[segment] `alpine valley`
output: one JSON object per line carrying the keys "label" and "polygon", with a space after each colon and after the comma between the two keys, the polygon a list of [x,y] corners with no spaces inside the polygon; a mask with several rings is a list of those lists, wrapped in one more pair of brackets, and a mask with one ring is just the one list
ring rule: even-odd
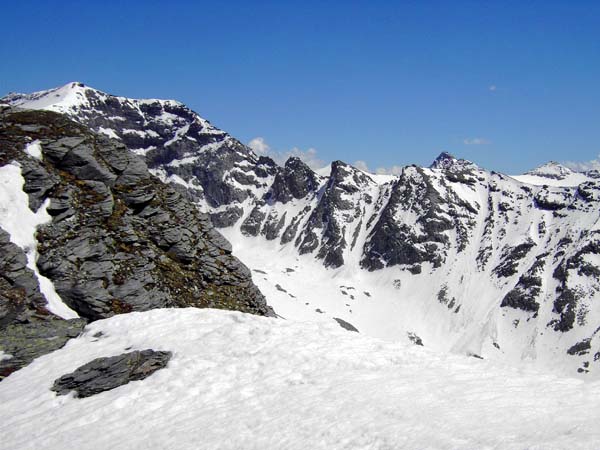
{"label": "alpine valley", "polygon": [[[397,175],[373,175],[341,161],[316,171],[294,156],[280,166],[214,126],[181,103],[170,100],[138,100],[110,95],[76,82],[58,88],[30,94],[10,94],[2,99],[6,114],[20,117],[21,148],[38,141],[44,154],[58,162],[70,150],[96,139],[103,165],[82,156],[68,164],[56,162],[48,182],[24,151],[19,158],[22,166],[36,173],[37,190],[29,189],[29,204],[37,208],[49,197],[53,222],[38,231],[39,270],[53,282],[61,300],[81,317],[94,320],[118,313],[173,305],[165,291],[180,288],[179,306],[212,306],[300,320],[336,323],[350,330],[389,341],[418,344],[435,351],[459,354],[593,380],[600,376],[600,172],[578,173],[553,162],[520,176],[507,176],[442,152],[429,168],[408,165]],[[32,123],[32,111],[58,113],[90,131],[66,134],[56,118],[46,118],[57,133],[52,142]],[[98,216],[114,217],[120,207],[124,222],[107,232],[117,244],[101,246],[101,237],[90,227]],[[98,208],[89,216],[68,206],[70,198],[86,198]],[[151,280],[155,271],[166,264],[182,279],[167,277]],[[134,251],[142,231],[150,234],[151,246]],[[86,269],[94,288],[87,289],[74,279]],[[229,273],[235,283],[212,282],[219,271]],[[256,288],[234,256],[250,268]],[[111,253],[99,266],[94,264],[99,252]],[[188,286],[194,276],[205,280],[195,289]],[[214,231],[207,218],[232,245],[231,256],[228,244]],[[240,300],[237,306],[223,299],[226,293]],[[73,221],[89,223],[87,235]],[[159,226],[152,220],[157,214],[165,217]],[[145,175],[142,159],[153,176]],[[84,162],[94,168],[83,170]]]}

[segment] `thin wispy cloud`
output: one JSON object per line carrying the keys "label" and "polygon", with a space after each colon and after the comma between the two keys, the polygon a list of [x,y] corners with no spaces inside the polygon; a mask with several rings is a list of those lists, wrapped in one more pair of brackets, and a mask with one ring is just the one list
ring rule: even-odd
{"label": "thin wispy cloud", "polygon": [[395,165],[390,167],[380,167],[374,170],[371,170],[366,162],[362,160],[357,160],[352,165],[356,168],[365,172],[381,175],[400,175],[404,167]]}
{"label": "thin wispy cloud", "polygon": [[266,156],[271,158],[278,164],[282,166],[292,156],[297,157],[313,169],[317,169],[321,168],[326,164],[317,156],[317,150],[311,147],[305,150],[295,147],[285,151],[279,151],[273,150],[263,137],[256,137],[249,141],[247,145],[260,156]]}
{"label": "thin wispy cloud", "polygon": [[563,163],[563,165],[577,172],[585,172],[591,170],[600,170],[600,154],[596,159],[583,162],[579,162],[569,161]]}
{"label": "thin wispy cloud", "polygon": [[253,139],[247,144],[253,151],[260,155],[264,155],[268,153],[270,151],[270,147],[266,142],[263,137],[257,137]]}
{"label": "thin wispy cloud", "polygon": [[497,86],[493,84],[489,86],[488,89],[489,91],[493,92],[497,90]]}
{"label": "thin wispy cloud", "polygon": [[486,145],[491,144],[491,141],[487,139],[483,138],[474,137],[472,138],[465,138],[462,142],[466,145]]}
{"label": "thin wispy cloud", "polygon": [[387,167],[381,167],[376,169],[375,173],[381,175],[399,175],[402,173],[403,167],[401,166],[393,165],[395,166]]}
{"label": "thin wispy cloud", "polygon": [[363,171],[368,172],[370,172],[369,168],[366,162],[362,160],[357,160],[359,161],[355,161],[352,165],[356,168]]}

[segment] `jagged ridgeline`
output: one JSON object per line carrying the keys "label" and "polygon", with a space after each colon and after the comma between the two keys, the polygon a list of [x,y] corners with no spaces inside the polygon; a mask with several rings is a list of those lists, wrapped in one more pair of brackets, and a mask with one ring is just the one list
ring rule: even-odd
{"label": "jagged ridgeline", "polygon": [[[37,228],[38,255],[37,266],[40,273],[51,280],[64,303],[83,319],[64,320],[49,311],[34,274],[28,267],[24,250],[11,242],[8,233],[0,229],[0,350],[14,357],[0,361],[0,368],[5,375],[39,355],[60,347],[68,338],[78,334],[86,320],[95,320],[121,313],[165,307],[207,307],[229,309],[262,315],[273,315],[257,287],[253,284],[248,269],[231,254],[231,246],[202,214],[179,193],[150,174],[143,160],[127,150],[125,146],[96,133],[56,112],[25,110],[0,105],[0,166],[18,165],[24,180],[23,190],[28,194],[30,210],[37,211],[43,204],[53,220]],[[36,158],[26,152],[25,147],[38,140],[43,157]]]}
{"label": "jagged ridgeline", "polygon": [[[600,173],[575,173],[553,162],[518,178],[485,170],[470,162],[442,153],[431,167],[405,166],[394,176],[370,174],[337,160],[329,170],[316,172],[295,157],[280,166],[264,155],[259,155],[182,104],[171,100],[137,100],[109,95],[76,82],[60,88],[31,94],[11,94],[3,100],[12,105],[59,112],[122,145],[120,155],[126,148],[145,159],[150,171],[209,215],[213,223],[234,239],[273,250],[274,259],[286,254],[331,270],[330,284],[345,271],[364,283],[375,280],[361,289],[374,293],[372,298],[351,308],[342,293],[324,314],[346,320],[362,332],[376,334],[381,325],[368,317],[385,307],[386,299],[395,302],[385,315],[392,339],[414,332],[426,346],[518,362],[542,358],[552,367],[563,361],[570,370],[586,373],[600,367]],[[137,221],[143,216],[148,195],[144,183],[135,182],[135,196],[125,191],[116,193]],[[324,286],[314,286],[310,304],[324,311],[320,303]],[[295,266],[295,284],[309,283],[310,273]],[[46,270],[48,258],[42,241],[41,269]],[[269,295],[294,298],[274,288]],[[120,293],[115,299],[136,304]],[[270,282],[266,274],[261,288]],[[171,239],[161,231],[161,239]],[[179,258],[187,252],[175,251]]]}

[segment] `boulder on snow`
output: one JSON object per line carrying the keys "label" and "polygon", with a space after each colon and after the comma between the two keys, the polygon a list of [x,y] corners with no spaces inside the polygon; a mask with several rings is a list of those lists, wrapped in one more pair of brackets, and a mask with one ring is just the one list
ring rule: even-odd
{"label": "boulder on snow", "polygon": [[88,397],[126,384],[131,381],[142,380],[166,366],[172,355],[170,351],[156,351],[149,349],[145,350],[129,352],[117,356],[97,358],[75,370],[74,372],[64,375],[55,381],[51,389],[59,395],[65,395],[74,390],[80,398]]}
{"label": "boulder on snow", "polygon": [[333,319],[343,328],[349,331],[358,332],[359,332],[359,330],[351,324],[343,320],[344,319],[336,318],[334,317]]}

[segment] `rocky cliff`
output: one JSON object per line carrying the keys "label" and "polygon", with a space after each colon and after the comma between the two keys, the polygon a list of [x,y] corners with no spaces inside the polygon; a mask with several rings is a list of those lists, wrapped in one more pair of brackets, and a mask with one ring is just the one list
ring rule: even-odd
{"label": "rocky cliff", "polygon": [[[44,208],[52,220],[37,228],[37,271],[51,281],[64,304],[77,313],[80,319],[65,320],[50,311],[35,274],[27,265],[26,250],[14,244],[6,231],[0,229],[0,285],[0,350],[4,352],[0,365],[4,375],[21,366],[40,354],[63,345],[67,338],[77,334],[86,321],[108,317],[119,313],[165,307],[206,307],[230,309],[261,315],[273,315],[261,293],[252,282],[249,270],[231,254],[231,246],[214,228],[208,219],[177,191],[150,174],[144,161],[121,144],[55,112],[24,110],[4,106],[0,111],[0,167],[10,165],[19,167],[31,212]],[[30,349],[34,337],[42,343]]]}

